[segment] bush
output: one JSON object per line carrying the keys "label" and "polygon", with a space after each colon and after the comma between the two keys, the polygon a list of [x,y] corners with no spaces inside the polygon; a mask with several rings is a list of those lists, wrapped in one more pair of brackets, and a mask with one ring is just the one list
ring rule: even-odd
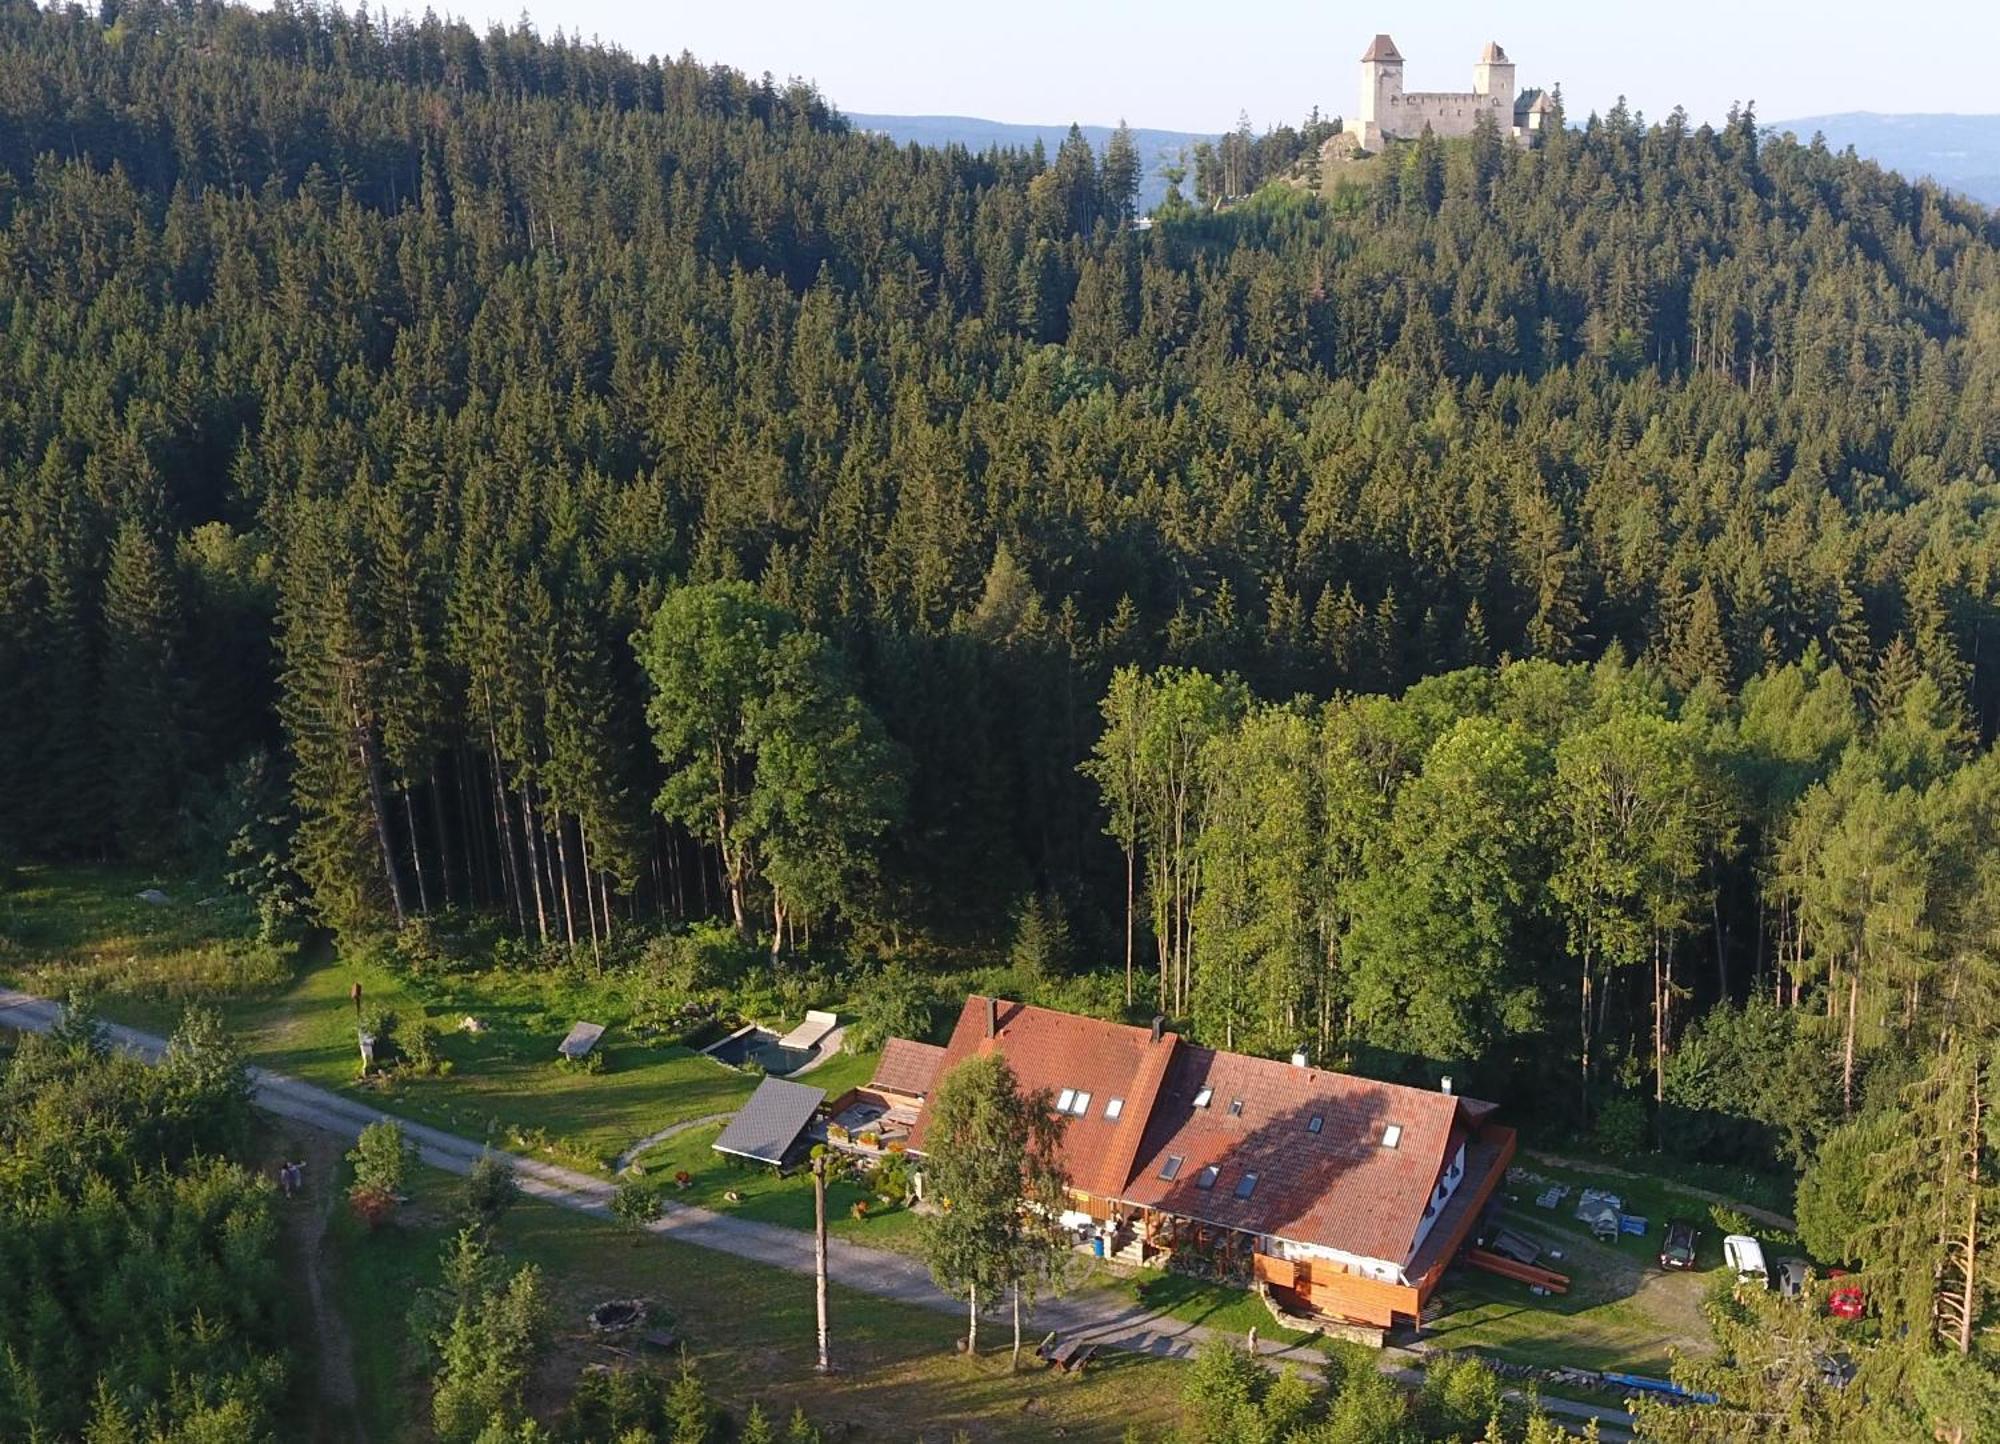
{"label": "bush", "polygon": [[611,1212],[621,1221],[634,1228],[643,1230],[647,1224],[659,1217],[662,1211],[661,1199],[643,1183],[632,1181],[619,1185],[612,1198]]}
{"label": "bush", "polygon": [[848,1027],[848,1045],[859,1052],[879,1048],[890,1036],[924,1040],[930,1032],[932,1002],[928,982],[905,964],[895,961],[878,970],[863,982],[856,1020]]}
{"label": "bush", "polygon": [[511,1168],[490,1155],[482,1155],[466,1177],[461,1196],[459,1212],[466,1223],[483,1231],[490,1231],[519,1198],[520,1190]]}
{"label": "bush", "polygon": [[1748,1235],[1752,1233],[1752,1220],[1741,1211],[1729,1205],[1718,1203],[1710,1205],[1709,1214],[1714,1228],[1724,1235]]}
{"label": "bush", "polygon": [[405,1035],[398,1040],[397,1047],[401,1063],[407,1071],[422,1076],[443,1076],[451,1071],[451,1063],[441,1055],[441,1031],[428,1020],[419,1020],[410,1027]]}
{"label": "bush", "polygon": [[908,1160],[900,1155],[892,1155],[879,1162],[870,1179],[871,1191],[883,1202],[893,1205],[901,1205],[907,1201],[911,1191],[912,1171]]}
{"label": "bush", "polygon": [[406,1175],[409,1150],[401,1125],[391,1120],[369,1124],[360,1134],[355,1148],[345,1155],[355,1170],[354,1191],[378,1192],[393,1199],[402,1193]]}
{"label": "bush", "polygon": [[1599,1110],[1593,1133],[1594,1147],[1608,1156],[1621,1157],[1644,1151],[1647,1139],[1647,1116],[1643,1103],[1631,1094],[1620,1093],[1606,1099]]}

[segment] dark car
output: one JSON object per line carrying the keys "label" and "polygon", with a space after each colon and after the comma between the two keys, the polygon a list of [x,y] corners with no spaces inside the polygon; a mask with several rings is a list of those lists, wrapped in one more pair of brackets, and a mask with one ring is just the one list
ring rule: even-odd
{"label": "dark car", "polygon": [[1805,1260],[1793,1257],[1778,1260],[1776,1271],[1775,1285],[1784,1298],[1796,1299],[1802,1296],[1809,1278],[1810,1270]]}
{"label": "dark car", "polygon": [[1667,1224],[1663,1246],[1659,1256],[1659,1265],[1665,1270],[1690,1270],[1695,1268],[1698,1234],[1693,1224],[1683,1220],[1673,1220]]}

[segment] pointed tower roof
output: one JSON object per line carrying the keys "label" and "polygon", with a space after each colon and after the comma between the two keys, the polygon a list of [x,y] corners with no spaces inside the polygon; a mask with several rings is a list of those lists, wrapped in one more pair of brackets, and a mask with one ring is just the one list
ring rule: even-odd
{"label": "pointed tower roof", "polygon": [[1361,59],[1363,63],[1372,62],[1395,62],[1400,63],[1403,59],[1390,36],[1386,34],[1377,34]]}
{"label": "pointed tower roof", "polygon": [[1544,92],[1539,94],[1533,103],[1529,108],[1531,113],[1552,114],[1555,109],[1554,103],[1548,93]]}
{"label": "pointed tower roof", "polygon": [[1494,41],[1489,41],[1482,52],[1480,58],[1480,63],[1493,63],[1504,64],[1511,63],[1500,45]]}

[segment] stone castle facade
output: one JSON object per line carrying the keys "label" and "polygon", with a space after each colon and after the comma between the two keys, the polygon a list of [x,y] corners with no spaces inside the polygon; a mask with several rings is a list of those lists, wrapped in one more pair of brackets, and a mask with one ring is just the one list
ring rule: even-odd
{"label": "stone castle facade", "polygon": [[1361,150],[1380,151],[1388,139],[1418,137],[1427,125],[1437,137],[1470,136],[1481,114],[1490,117],[1501,134],[1525,146],[1554,111],[1549,97],[1539,90],[1517,91],[1514,64],[1496,42],[1488,42],[1474,67],[1471,92],[1406,92],[1403,87],[1404,60],[1390,36],[1379,33],[1361,58],[1361,93],[1355,124],[1350,127]]}

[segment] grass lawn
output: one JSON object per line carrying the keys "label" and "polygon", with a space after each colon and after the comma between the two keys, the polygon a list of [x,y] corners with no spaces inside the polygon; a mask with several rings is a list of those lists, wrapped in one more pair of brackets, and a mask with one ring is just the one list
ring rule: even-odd
{"label": "grass lawn", "polygon": [[[186,879],[158,878],[128,868],[27,868],[0,898],[0,980],[58,997],[80,982],[99,988],[103,1013],[119,1022],[161,1033],[172,1031],[186,1002],[200,1000],[216,1005],[251,1061],[356,1096],[401,1115],[467,1136],[599,1171],[640,1139],[676,1122],[735,1109],[753,1091],[757,1079],[674,1045],[650,1043],[627,1032],[623,980],[576,969],[530,973],[497,969],[439,975],[417,984],[376,964],[318,953],[282,962],[251,942],[254,923],[237,899],[216,897]],[[359,1058],[350,986],[363,987],[364,1008],[393,1008],[402,1028],[426,1018],[443,1032],[442,1051],[452,1070],[443,1077],[357,1081]],[[579,1018],[608,1023],[601,1070],[589,1073],[558,1061],[555,1046]],[[806,1080],[835,1094],[871,1077],[876,1057],[841,1055],[814,1071]],[[138,902],[136,892],[154,885],[169,893],[167,905]],[[487,1025],[477,1034],[457,1030],[467,1015]]]}
{"label": "grass lawn", "polygon": [[1263,1340],[1298,1344],[1317,1336],[1278,1325],[1262,1302],[1251,1291],[1150,1268],[1097,1285],[1120,1297],[1187,1322],[1202,1325],[1228,1334],[1245,1335],[1253,1326]]}
{"label": "grass lawn", "polygon": [[[1164,1435],[1177,1421],[1182,1364],[1130,1355],[1108,1356],[1074,1379],[1037,1370],[1009,1373],[1002,1325],[993,1323],[980,1359],[968,1361],[953,1351],[962,1324],[953,1316],[878,1300],[834,1284],[829,1297],[836,1375],[815,1377],[813,1281],[525,1200],[505,1216],[496,1244],[511,1262],[540,1264],[555,1313],[551,1357],[537,1376],[534,1398],[544,1415],[556,1409],[584,1365],[624,1362],[592,1341],[582,1317],[591,1305],[608,1298],[645,1297],[665,1309],[714,1397],[739,1421],[753,1399],[782,1421],[799,1405],[835,1438],[943,1438],[962,1429],[974,1440],[1119,1440],[1133,1424],[1149,1437]],[[348,1320],[370,1439],[380,1444],[425,1438],[426,1388],[412,1361],[406,1314],[413,1291],[436,1278],[458,1179],[419,1168],[399,1223],[373,1234],[347,1222],[328,1235],[337,1299]]]}
{"label": "grass lawn", "polygon": [[[644,1152],[639,1159],[649,1180],[666,1199],[806,1231],[813,1226],[813,1192],[810,1176],[802,1170],[786,1175],[715,1152],[712,1146],[723,1128],[719,1123],[693,1128]],[[918,1249],[916,1213],[906,1208],[884,1206],[856,1182],[839,1178],[828,1185],[829,1232],[857,1243],[914,1254]],[[859,1220],[851,1215],[855,1203],[867,1202],[868,1214]],[[686,1188],[675,1187],[676,1174],[685,1171],[691,1180]],[[818,1072],[807,1078],[820,1087]],[[731,1202],[726,1194],[737,1192],[739,1201]]]}

